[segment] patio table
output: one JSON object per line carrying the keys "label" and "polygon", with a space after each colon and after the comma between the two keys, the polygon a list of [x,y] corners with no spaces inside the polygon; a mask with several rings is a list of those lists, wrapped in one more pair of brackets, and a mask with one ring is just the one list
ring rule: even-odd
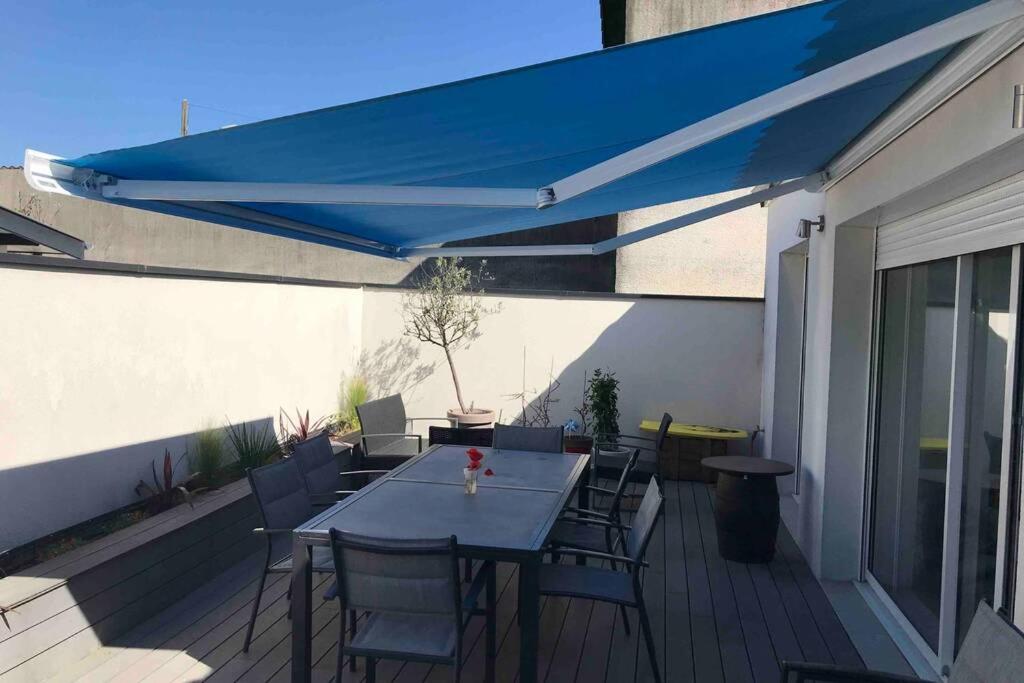
{"label": "patio table", "polygon": [[477,495],[466,495],[462,469],[466,461],[465,446],[436,446],[428,449],[294,530],[294,566],[292,578],[292,681],[311,681],[311,546],[328,545],[330,528],[377,537],[407,539],[457,537],[461,554],[472,559],[518,563],[521,579],[519,598],[520,657],[520,680],[529,683],[537,681],[537,651],[539,627],[538,571],[542,560],[542,549],[555,522],[581,480],[589,475],[590,454],[541,453],[480,448],[484,452],[483,469],[492,468],[494,477],[479,476]]}

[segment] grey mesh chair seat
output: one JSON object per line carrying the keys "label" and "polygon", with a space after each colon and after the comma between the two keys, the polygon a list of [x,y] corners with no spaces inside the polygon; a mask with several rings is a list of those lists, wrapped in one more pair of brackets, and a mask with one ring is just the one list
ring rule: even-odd
{"label": "grey mesh chair seat", "polygon": [[[608,552],[608,539],[605,528],[566,520],[560,520],[554,525],[551,536],[551,545],[555,546],[576,548],[601,552]],[[619,534],[614,532],[612,544]]]}
{"label": "grey mesh chair seat", "polygon": [[564,452],[563,445],[564,427],[554,427],[540,428],[495,424],[493,435],[493,447],[499,449],[559,453]]}
{"label": "grey mesh chair seat", "polygon": [[547,595],[591,599],[633,607],[638,606],[632,580],[628,573],[598,567],[561,564],[543,564],[540,570],[539,579],[540,593]]}
{"label": "grey mesh chair seat", "polygon": [[422,451],[423,443],[422,435],[411,431],[409,427],[417,421],[442,421],[450,423],[447,418],[411,418],[407,416],[401,393],[366,402],[355,408],[361,424],[361,447],[364,460],[359,467],[377,467],[390,470]]}
{"label": "grey mesh chair seat", "polygon": [[377,658],[396,658],[448,662],[454,657],[458,635],[455,627],[450,617],[380,613],[374,613],[369,616],[366,622],[347,647],[349,654]]}
{"label": "grey mesh chair seat", "polygon": [[541,595],[598,600],[618,605],[627,636],[630,631],[626,607],[633,607],[638,611],[654,679],[658,683],[662,681],[653,637],[640,583],[642,569],[647,566],[644,557],[665,502],[656,478],[651,478],[623,544],[624,553],[620,555],[573,548],[553,548],[550,552],[572,556],[606,560],[617,566],[622,565],[626,571],[577,565],[545,564],[539,568],[538,587]]}
{"label": "grey mesh chair seat", "polygon": [[[320,572],[325,573],[334,571],[333,557],[330,548],[325,546],[314,546],[312,549],[312,568],[314,572]],[[292,556],[288,555],[269,566],[269,570],[273,572],[282,572],[291,571],[293,565]]]}
{"label": "grey mesh chair seat", "polygon": [[386,454],[387,456],[412,457],[420,452],[419,442],[415,439],[398,439],[384,444],[380,446],[374,446],[374,452],[366,455],[369,458],[378,457],[382,454]]}

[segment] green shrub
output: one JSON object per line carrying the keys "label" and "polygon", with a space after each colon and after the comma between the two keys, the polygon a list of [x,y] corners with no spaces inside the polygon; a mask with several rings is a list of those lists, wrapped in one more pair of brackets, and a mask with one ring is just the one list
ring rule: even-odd
{"label": "green shrub", "polygon": [[191,471],[199,476],[205,486],[216,485],[226,461],[227,450],[224,438],[224,430],[210,426],[204,429],[196,435],[189,453],[189,460]]}
{"label": "green shrub", "polygon": [[615,378],[614,373],[597,369],[593,373],[586,390],[587,398],[593,415],[594,427],[594,433],[612,443],[617,443],[618,435],[620,431],[618,423],[619,411],[617,405],[619,381]]}
{"label": "green shrub", "polygon": [[341,383],[339,394],[338,429],[344,431],[355,431],[361,428],[356,408],[369,400],[369,389],[367,381],[362,376],[355,376]]}
{"label": "green shrub", "polygon": [[227,429],[227,436],[239,468],[243,471],[261,466],[269,463],[281,456],[281,447],[270,424],[264,423],[261,429],[243,422],[236,425],[229,422]]}

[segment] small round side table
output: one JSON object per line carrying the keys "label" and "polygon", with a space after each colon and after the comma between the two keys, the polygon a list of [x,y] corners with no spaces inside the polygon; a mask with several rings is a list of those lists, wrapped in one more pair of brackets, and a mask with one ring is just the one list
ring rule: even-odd
{"label": "small round side table", "polygon": [[702,465],[719,473],[716,490],[715,514],[719,553],[724,559],[747,563],[764,563],[773,560],[779,521],[779,496],[775,478],[792,474],[795,469],[790,465],[774,460],[743,456],[722,456],[702,459]]}

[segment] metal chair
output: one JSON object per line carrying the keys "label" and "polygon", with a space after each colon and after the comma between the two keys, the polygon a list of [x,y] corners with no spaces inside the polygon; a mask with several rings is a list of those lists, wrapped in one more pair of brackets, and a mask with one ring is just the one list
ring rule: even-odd
{"label": "metal chair", "polygon": [[[543,595],[589,599],[637,609],[656,683],[661,682],[655,647],[641,587],[641,569],[648,566],[644,557],[665,501],[656,479],[652,478],[648,484],[643,498],[633,519],[633,525],[625,540],[625,554],[621,555],[574,548],[564,548],[557,550],[561,554],[613,561],[624,564],[626,571],[587,566],[559,564],[544,564],[539,569],[539,592]],[[627,635],[630,629],[628,620],[623,619]]]}
{"label": "metal chair", "polygon": [[491,447],[493,439],[493,428],[481,428],[477,429],[448,427],[430,426],[428,430],[428,439],[429,445],[460,445],[474,447]]}
{"label": "metal chair", "polygon": [[494,428],[493,441],[493,447],[499,449],[559,453],[563,453],[564,426],[543,428],[515,426],[496,424]]}
{"label": "metal chair", "polygon": [[[948,683],[1016,683],[1021,680],[1024,669],[1024,634],[982,600],[978,608],[948,676]],[[822,664],[782,662],[781,683],[826,682],[906,683],[922,683],[926,680],[915,677]]]}
{"label": "metal chair", "polygon": [[291,459],[295,460],[304,479],[309,496],[314,508],[330,506],[354,492],[373,479],[387,473],[389,470],[353,470],[354,458],[339,458],[334,452],[327,434],[322,433],[309,439],[296,443],[293,448]]}
{"label": "metal chair", "polygon": [[[625,491],[640,454],[639,449],[635,449],[622,470],[617,486],[614,490],[588,485],[581,485],[595,495],[610,496],[610,503],[606,512],[572,507],[566,508],[567,514],[563,514],[553,527],[549,541],[549,546],[556,550],[562,546],[615,554],[620,542],[630,528],[621,522],[621,501],[628,495]],[[586,557],[580,557],[578,563],[585,564]],[[613,562],[612,567],[617,568]]]}
{"label": "metal chair", "polygon": [[[266,578],[269,573],[290,573],[292,569],[292,531],[315,514],[303,475],[295,458],[290,458],[269,465],[247,470],[247,476],[258,507],[263,526],[253,530],[267,538],[267,551],[244,641],[243,652],[248,652]],[[329,548],[315,547],[312,553],[312,568],[314,572],[329,573],[335,571]]]}
{"label": "metal chair", "polygon": [[615,445],[623,446],[629,449],[639,449],[641,454],[634,471],[634,479],[641,481],[658,476],[658,455],[664,443],[673,420],[670,414],[664,413],[656,436],[652,438],[637,435],[617,434],[615,443],[609,440],[607,435],[596,435],[594,446],[594,472],[596,476],[604,478],[615,478],[624,466],[629,453],[618,455],[600,454],[600,447]]}
{"label": "metal chair", "polygon": [[[402,540],[370,538],[331,529],[331,542],[341,603],[336,678],[341,681],[344,655],[366,657],[366,682],[375,683],[377,659],[396,659],[405,661],[446,664],[453,666],[453,679],[458,682],[461,676],[464,631],[472,615],[481,614],[487,617],[486,636],[487,680],[493,681],[495,646],[495,564],[487,563],[464,598],[459,585],[457,539],[421,540]],[[346,610],[362,610],[370,612],[365,624],[345,645]],[[486,591],[485,607],[479,610],[477,603],[482,591]]]}
{"label": "metal chair", "polygon": [[409,432],[409,424],[421,420],[447,420],[447,418],[411,418],[407,417],[401,393],[368,402],[356,407],[362,430],[361,439],[362,461],[359,467],[375,469],[393,469],[422,451],[422,435]]}

